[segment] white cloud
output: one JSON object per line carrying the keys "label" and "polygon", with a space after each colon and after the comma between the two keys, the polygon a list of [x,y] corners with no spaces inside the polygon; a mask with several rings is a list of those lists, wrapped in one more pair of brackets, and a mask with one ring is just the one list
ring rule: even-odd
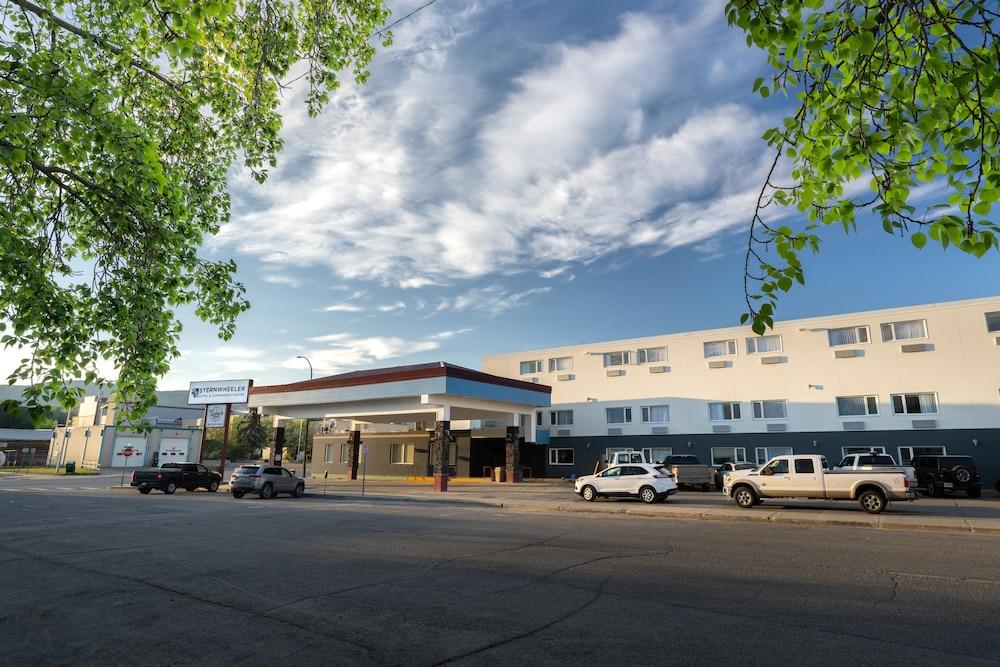
{"label": "white cloud", "polygon": [[270,274],[262,276],[263,281],[270,284],[283,285],[291,287],[296,287],[300,286],[300,282],[294,277],[283,274]]}
{"label": "white cloud", "polygon": [[398,301],[393,303],[388,304],[384,304],[376,306],[376,310],[386,313],[402,310],[407,308],[406,303],[402,301]]}
{"label": "white cloud", "polygon": [[329,312],[346,312],[350,313],[355,312],[360,312],[364,310],[362,306],[352,303],[337,303],[339,304],[334,304],[324,307],[323,310]]}
{"label": "white cloud", "polygon": [[[472,330],[472,328],[459,330],[439,332],[419,339],[409,339],[397,336],[360,336],[344,333],[332,334],[310,338],[309,342],[315,344],[303,353],[312,363],[316,371],[326,374],[334,374],[359,368],[366,367],[395,358],[408,356],[439,349],[443,340],[449,339]],[[286,359],[281,365],[287,368],[298,368],[302,361],[296,359]]]}

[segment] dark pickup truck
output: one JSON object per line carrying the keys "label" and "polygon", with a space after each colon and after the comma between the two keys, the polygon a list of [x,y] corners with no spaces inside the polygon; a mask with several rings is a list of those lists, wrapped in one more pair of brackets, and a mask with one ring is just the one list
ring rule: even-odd
{"label": "dark pickup truck", "polygon": [[183,488],[189,491],[193,491],[198,487],[214,492],[218,490],[222,477],[218,472],[210,470],[200,463],[168,463],[157,469],[146,469],[133,471],[131,479],[131,486],[137,487],[140,493],[147,494],[154,489],[160,490],[167,494],[172,494],[179,488]]}

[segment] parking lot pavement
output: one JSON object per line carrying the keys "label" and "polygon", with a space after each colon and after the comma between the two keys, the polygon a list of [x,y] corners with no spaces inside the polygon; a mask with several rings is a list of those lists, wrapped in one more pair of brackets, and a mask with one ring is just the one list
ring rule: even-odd
{"label": "parking lot pavement", "polygon": [[24,664],[381,664],[426,667],[449,664],[825,664],[994,664],[999,653],[1000,576],[995,565],[1000,536],[957,536],[764,523],[657,521],[625,515],[542,514],[448,504],[374,504],[358,499],[331,502],[318,498],[237,501],[223,494],[15,494],[1,487],[0,561],[3,565],[5,654]]}

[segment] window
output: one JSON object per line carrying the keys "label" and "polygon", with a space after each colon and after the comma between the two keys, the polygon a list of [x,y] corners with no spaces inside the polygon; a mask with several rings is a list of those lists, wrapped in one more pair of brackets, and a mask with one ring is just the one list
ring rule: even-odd
{"label": "window", "polygon": [[630,423],[632,420],[631,407],[618,407],[616,408],[606,408],[606,419],[607,423],[612,424]]}
{"label": "window", "polygon": [[886,454],[885,446],[854,446],[852,447],[842,447],[842,455],[845,457],[851,454],[862,454],[873,453]]}
{"label": "window", "polygon": [[414,444],[391,443],[390,448],[390,463],[395,464],[406,465],[413,464],[414,450]]}
{"label": "window", "polygon": [[668,447],[655,447],[653,448],[644,448],[642,451],[645,456],[647,461],[654,463],[660,463],[667,457],[672,455],[672,448]]}
{"label": "window", "polygon": [[550,423],[554,426],[566,426],[573,425],[573,410],[557,410],[550,412]]}
{"label": "window", "polygon": [[778,352],[782,351],[782,339],[780,335],[769,335],[765,336],[750,337],[746,338],[746,348],[748,354],[765,353]]}
{"label": "window", "polygon": [[654,406],[641,406],[641,420],[645,423],[664,423],[669,421],[669,405],[656,405]]}
{"label": "window", "polygon": [[532,360],[528,361],[520,361],[520,374],[523,375],[536,373],[540,373],[542,370],[542,364],[541,360]]}
{"label": "window", "polygon": [[548,361],[548,368],[549,372],[567,372],[573,370],[573,357],[559,357],[557,358],[550,358]]}
{"label": "window", "polygon": [[736,340],[725,340],[721,341],[714,341],[703,343],[704,351],[704,357],[709,358],[721,356],[731,356],[736,355],[737,349]]}
{"label": "window", "polygon": [[993,333],[1000,332],[1000,311],[994,311],[985,313],[986,324],[988,332]]}
{"label": "window", "polygon": [[927,338],[927,333],[926,322],[923,320],[913,320],[911,321],[906,321],[881,324],[882,339],[886,342],[894,340],[905,340]]}
{"label": "window", "polygon": [[836,398],[838,414],[840,416],[855,416],[878,415],[878,402],[877,397],[873,395],[868,396],[848,396]]}
{"label": "window", "polygon": [[927,455],[946,455],[946,448],[942,446],[924,446],[920,447],[898,447],[900,465],[911,465],[915,457]]}
{"label": "window", "polygon": [[603,354],[604,367],[615,366],[629,365],[630,353],[627,351],[619,351],[615,352],[611,352]]}
{"label": "window", "polygon": [[350,463],[350,458],[353,445],[349,443],[342,443],[340,450],[340,463]]}
{"label": "window", "polygon": [[543,425],[543,413],[541,412],[537,412],[536,415],[536,426],[540,427],[541,426]]}
{"label": "window", "polygon": [[746,450],[742,447],[713,447],[711,450],[712,464],[718,466],[728,462],[742,462],[746,461]]}
{"label": "window", "polygon": [[814,461],[810,459],[795,459],[794,462],[795,473],[800,474],[811,474],[815,473]]}
{"label": "window", "polygon": [[752,402],[753,419],[782,419],[787,418],[787,400],[762,400]]}
{"label": "window", "polygon": [[710,421],[720,421],[741,420],[741,410],[740,403],[735,402],[733,403],[709,403]]}
{"label": "window", "polygon": [[869,329],[867,326],[854,326],[850,327],[837,328],[828,330],[828,338],[829,346],[832,347],[843,345],[851,345],[870,342]]}
{"label": "window", "polygon": [[529,426],[529,422],[530,416],[525,414],[518,414],[518,424],[519,428],[525,429]]}
{"label": "window", "polygon": [[772,474],[788,474],[789,470],[788,459],[784,459],[779,461],[774,461],[767,465],[765,469],[770,470]]}
{"label": "window", "polygon": [[327,443],[324,448],[324,463],[333,463],[333,457],[334,445],[330,443]]}
{"label": "window", "polygon": [[915,393],[913,394],[897,394],[891,396],[893,408],[895,414],[937,414],[938,408],[936,393]]}
{"label": "window", "polygon": [[756,461],[759,465],[765,463],[772,458],[779,456],[791,455],[793,453],[792,448],[784,447],[756,447],[755,452]]}
{"label": "window", "polygon": [[575,450],[571,448],[549,448],[549,465],[574,465],[575,461]]}
{"label": "window", "polygon": [[639,349],[637,353],[638,364],[649,363],[659,363],[667,361],[666,347],[654,347],[650,348]]}

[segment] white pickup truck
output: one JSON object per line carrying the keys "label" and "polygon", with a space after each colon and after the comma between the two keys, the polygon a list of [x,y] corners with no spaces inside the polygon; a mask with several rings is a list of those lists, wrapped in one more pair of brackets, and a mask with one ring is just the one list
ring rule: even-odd
{"label": "white pickup truck", "polygon": [[890,454],[871,453],[859,454],[847,454],[833,470],[878,470],[893,469],[900,470],[906,473],[911,486],[917,486],[916,470],[911,466],[897,465]]}
{"label": "white pickup truck", "polygon": [[864,511],[873,514],[881,513],[892,500],[915,500],[917,495],[905,472],[900,469],[844,470],[830,470],[825,457],[817,455],[788,455],[774,458],[761,467],[737,476],[729,475],[725,477],[723,493],[741,507],[750,508],[767,498],[791,498],[841,500],[857,500]]}

